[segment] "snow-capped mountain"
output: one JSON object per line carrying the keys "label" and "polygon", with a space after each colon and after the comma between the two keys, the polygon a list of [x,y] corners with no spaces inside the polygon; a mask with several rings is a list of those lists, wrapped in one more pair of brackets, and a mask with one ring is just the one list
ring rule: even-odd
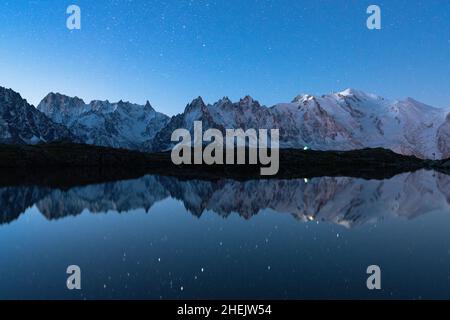
{"label": "snow-capped mountain", "polygon": [[51,93],[44,98],[37,109],[31,106],[14,91],[0,88],[0,138],[3,143],[25,143],[48,142],[59,140],[70,140],[96,145],[145,151],[167,151],[175,144],[169,140],[174,129],[183,128],[193,131],[193,123],[198,120],[203,122],[203,129],[216,128],[225,133],[225,129],[280,129],[280,147],[285,148],[308,148],[318,150],[348,150],[379,147],[389,149],[399,154],[415,156],[428,159],[442,159],[450,157],[450,110],[429,106],[410,98],[401,101],[389,100],[379,96],[351,89],[336,93],[319,96],[304,94],[297,96],[289,103],[280,103],[270,107],[265,107],[248,95],[236,103],[226,97],[213,104],[206,104],[200,96],[186,106],[184,112],[171,118],[153,109],[148,101],[144,106],[127,102],[92,101],[88,105],[80,98]]}
{"label": "snow-capped mountain", "polygon": [[10,89],[0,87],[0,143],[21,144],[35,144],[41,142],[50,142],[64,140],[75,141],[75,138],[65,126],[55,123],[34,107],[29,104],[16,92]]}
{"label": "snow-capped mountain", "polygon": [[111,103],[108,101],[93,101],[86,105],[83,100],[76,97],[72,98],[67,96],[55,93],[50,93],[41,102],[38,106],[38,109],[52,119],[52,120],[65,126],[75,135],[81,139],[84,143],[108,147],[132,149],[146,151],[145,145],[150,143],[154,137],[169,121],[169,117],[161,113],[155,111],[148,101],[145,105],[141,105],[120,101],[116,103]]}
{"label": "snow-capped mountain", "polygon": [[259,102],[248,96],[235,103],[232,102],[226,97],[211,105],[206,105],[200,97],[188,105],[183,113],[176,116],[156,135],[153,145],[153,150],[166,150],[174,145],[170,141],[171,134],[175,128],[185,128],[192,131],[194,120],[203,121],[204,130],[211,127],[220,129],[231,128],[280,129],[280,147],[285,148],[302,148],[306,147],[317,150],[350,150],[354,149],[382,147],[404,155],[414,155],[420,158],[435,159],[449,158],[450,154],[450,110],[435,108],[409,98],[403,101],[394,101],[352,89],[348,89],[342,92],[318,96],[304,94],[298,96],[290,103],[281,103],[271,107],[261,106]]}

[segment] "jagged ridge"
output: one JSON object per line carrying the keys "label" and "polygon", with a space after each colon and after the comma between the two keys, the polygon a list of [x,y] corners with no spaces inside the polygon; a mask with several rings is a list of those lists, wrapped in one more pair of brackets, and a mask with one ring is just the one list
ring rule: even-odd
{"label": "jagged ridge", "polygon": [[318,150],[350,150],[366,148],[385,148],[403,155],[412,155],[424,159],[445,159],[450,157],[450,110],[431,107],[410,98],[400,101],[393,101],[374,95],[351,89],[336,93],[319,96],[305,94],[297,96],[289,103],[281,103],[271,107],[264,106],[249,96],[234,103],[226,97],[213,104],[206,104],[200,96],[186,106],[184,112],[171,118],[154,110],[148,101],[144,106],[127,102],[93,101],[86,105],[83,100],[53,93],[44,98],[36,110],[12,90],[0,88],[0,143],[26,143],[49,142],[66,139],[94,145],[153,152],[168,150],[174,145],[170,140],[171,134],[176,128],[186,128],[192,130],[194,120],[202,121],[204,129],[215,128],[223,131],[227,128],[241,128],[245,129],[278,128],[280,132],[280,144],[282,148],[308,148]]}

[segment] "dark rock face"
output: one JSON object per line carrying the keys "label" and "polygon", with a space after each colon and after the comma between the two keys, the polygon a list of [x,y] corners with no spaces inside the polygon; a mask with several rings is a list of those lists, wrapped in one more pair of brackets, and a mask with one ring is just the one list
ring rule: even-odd
{"label": "dark rock face", "polygon": [[49,142],[65,140],[66,141],[76,141],[76,138],[72,135],[68,129],[61,125],[55,123],[35,108],[27,103],[19,94],[10,89],[0,88],[0,142],[12,144],[34,144],[42,142]]}

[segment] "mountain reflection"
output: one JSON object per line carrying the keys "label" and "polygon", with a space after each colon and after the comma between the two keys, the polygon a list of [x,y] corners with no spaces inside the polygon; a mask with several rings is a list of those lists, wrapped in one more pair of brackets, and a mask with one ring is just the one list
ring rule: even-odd
{"label": "mountain reflection", "polygon": [[30,207],[34,206],[48,219],[52,220],[81,214],[85,210],[94,213],[113,211],[123,213],[137,209],[144,209],[148,212],[156,202],[169,198],[180,200],[189,212],[200,217],[207,209],[225,217],[235,212],[247,220],[264,209],[271,209],[278,213],[291,214],[300,221],[317,220],[352,227],[372,222],[376,222],[390,216],[400,216],[410,219],[436,210],[443,211],[450,211],[450,176],[437,172],[421,170],[416,172],[401,174],[387,180],[369,180],[345,177],[322,177],[309,180],[298,179],[288,180],[255,180],[245,181],[223,180],[213,181],[191,180],[182,180],[172,177],[149,175],[138,179],[76,187],[66,190],[39,187],[35,186],[7,187],[0,188],[0,224],[13,222]]}

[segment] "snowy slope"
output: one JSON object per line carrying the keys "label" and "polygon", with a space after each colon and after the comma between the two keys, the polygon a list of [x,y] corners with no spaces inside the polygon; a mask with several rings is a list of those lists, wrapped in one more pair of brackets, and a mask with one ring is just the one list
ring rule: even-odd
{"label": "snowy slope", "polygon": [[84,101],[76,97],[72,98],[60,94],[50,93],[42,101],[37,107],[54,121],[64,125],[85,143],[90,144],[110,147],[142,150],[145,151],[145,144],[152,140],[157,132],[166,125],[169,120],[167,116],[155,111],[148,101],[145,106],[121,101],[112,104],[108,101],[93,101],[86,105]]}
{"label": "snowy slope", "polygon": [[204,129],[212,127],[222,130],[229,128],[280,129],[280,146],[284,148],[309,148],[319,150],[349,150],[370,147],[382,147],[406,155],[414,155],[421,158],[436,159],[449,157],[450,123],[449,110],[435,108],[409,98],[403,101],[388,100],[382,97],[352,89],[348,89],[342,92],[320,96],[306,95],[297,96],[291,103],[281,103],[271,107],[261,106],[259,102],[248,96],[235,103],[232,102],[226,97],[211,105],[206,105],[200,97],[187,106],[184,112],[172,118],[168,125],[157,134],[153,146],[153,150],[166,150],[173,146],[170,140],[171,132],[177,128],[185,128],[192,131],[194,121],[199,120],[204,122]]}

